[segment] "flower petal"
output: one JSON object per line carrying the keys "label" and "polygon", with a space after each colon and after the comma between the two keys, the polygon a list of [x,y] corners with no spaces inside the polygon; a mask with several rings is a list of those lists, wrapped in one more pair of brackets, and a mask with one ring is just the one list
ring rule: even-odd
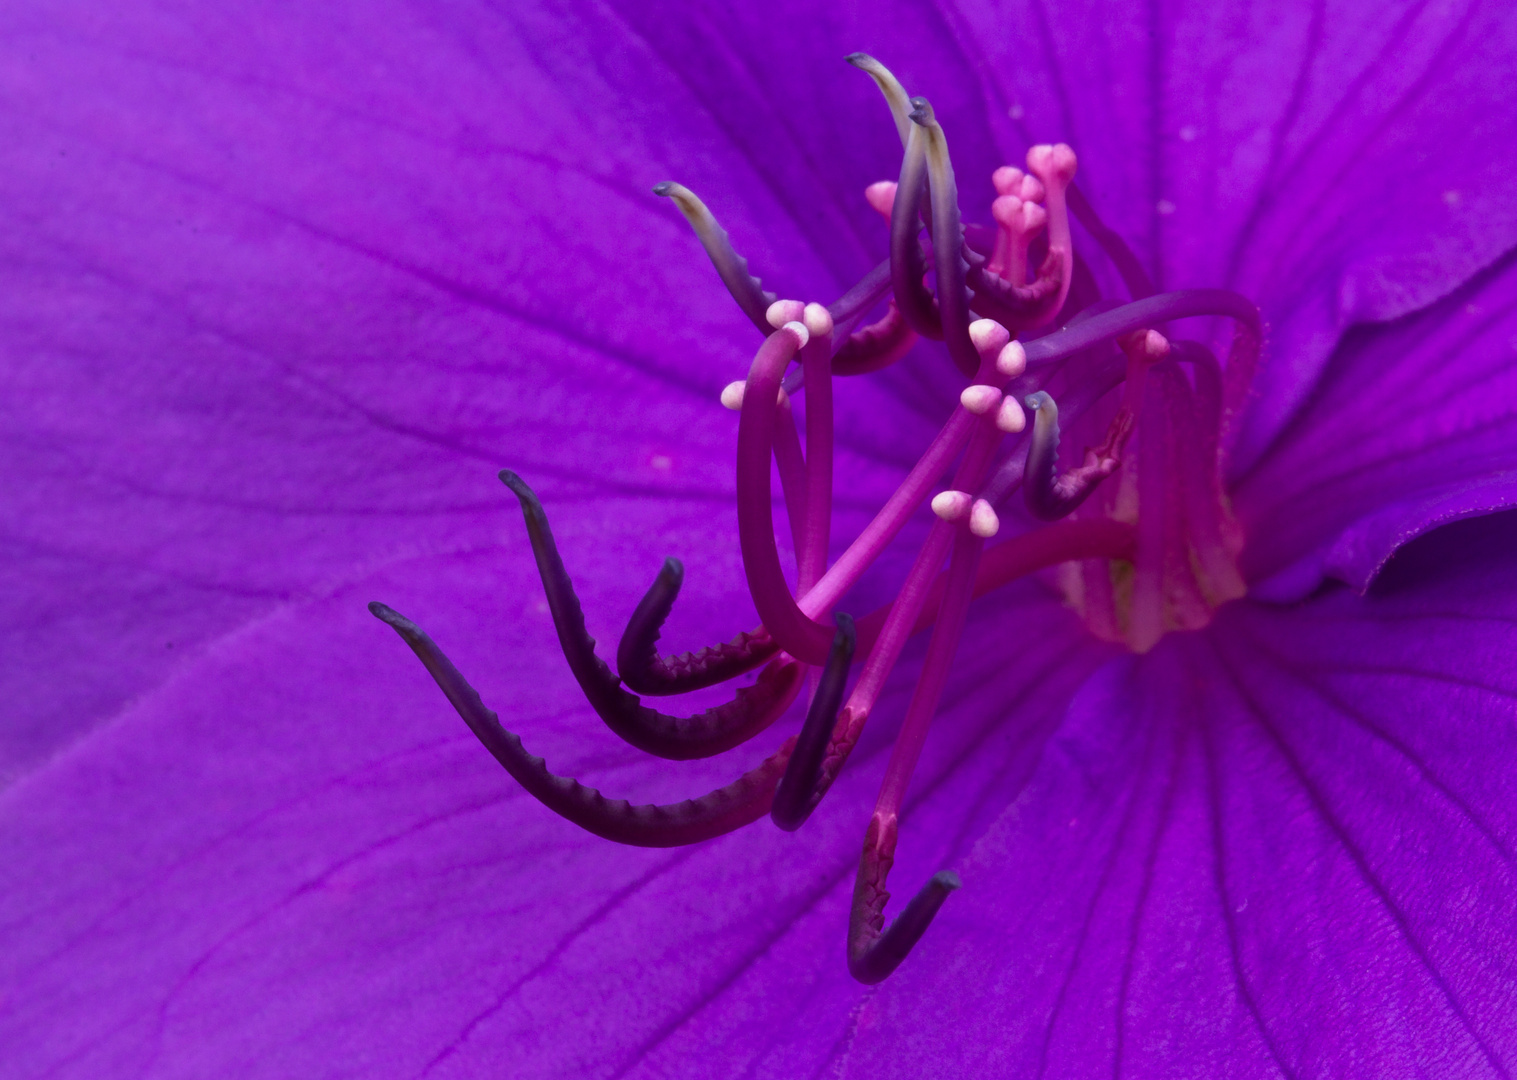
{"label": "flower petal", "polygon": [[1274,576],[1255,595],[1292,600],[1310,592],[1326,573],[1363,590],[1397,547],[1433,527],[1461,517],[1497,510],[1517,504],[1517,256],[1509,256],[1497,267],[1433,306],[1391,324],[1355,331],[1336,352],[1316,390],[1273,449],[1234,491],[1235,504],[1248,537],[1242,561],[1246,575],[1255,583]]}
{"label": "flower petal", "polygon": [[[380,595],[421,621],[549,766],[636,801],[670,801],[725,783],[794,731],[800,718],[717,760],[674,765],[644,758],[603,730],[563,668],[524,542],[389,565],[321,600],[285,608],[225,641],[132,711],[0,795],[0,861],[20,886],[0,894],[0,919],[12,944],[0,959],[0,1037],[13,1070],[62,1076],[233,1075],[473,1076],[506,1068],[513,1076],[811,1074],[836,1052],[862,990],[848,975],[844,955],[848,903],[864,825],[911,681],[897,678],[844,774],[807,826],[792,836],[762,821],[731,837],[677,852],[622,848],[580,832],[523,795],[479,746],[405,648],[362,605]],[[918,774],[903,839],[902,880],[958,856],[1015,795],[1062,703],[1102,655],[1058,604],[1025,583],[1007,601],[1051,629],[1026,643],[995,633],[975,653]],[[607,539],[599,522],[568,518],[559,540],[588,571],[580,580],[594,631],[642,586],[615,576],[616,567],[648,560],[647,538]],[[670,642],[730,629],[742,592],[692,585]],[[690,510],[660,527],[698,537],[711,515]],[[1006,611],[969,631],[1005,626]]]}
{"label": "flower petal", "polygon": [[1008,152],[1031,140],[1065,139],[1081,154],[1081,181],[1105,219],[1136,245],[1165,288],[1226,285],[1259,301],[1269,328],[1267,353],[1236,460],[1242,466],[1257,458],[1308,394],[1339,338],[1354,324],[1391,320],[1437,301],[1517,244],[1517,116],[1505,103],[1510,71],[1517,55],[1517,29],[1500,3],[1307,4],[1149,9],[1092,3],[1045,5],[1012,0],[967,8],[961,30],[986,93],[1003,107],[994,130]]}
{"label": "flower petal", "polygon": [[1517,522],[1507,515],[1453,525],[1412,546],[1367,599],[1342,589],[1290,610],[1245,603],[1226,608],[1207,632],[1170,638],[1150,655],[1112,664],[1082,691],[1020,801],[986,836],[961,872],[966,886],[941,915],[954,949],[926,953],[863,1007],[846,1075],[908,1077],[919,1054],[936,1053],[941,1071],[957,1075],[1506,1076],[1517,1064],[1517,1037],[1506,1020],[1517,1007],[1517,935],[1509,913],[1517,881],[1517,728],[1511,720],[1517,693],[1517,572],[1510,560]]}

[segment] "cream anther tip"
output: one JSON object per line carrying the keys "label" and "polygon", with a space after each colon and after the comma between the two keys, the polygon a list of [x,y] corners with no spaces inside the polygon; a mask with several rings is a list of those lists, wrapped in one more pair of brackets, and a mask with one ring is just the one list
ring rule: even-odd
{"label": "cream anther tip", "polygon": [[1001,166],[992,173],[992,184],[999,195],[1016,195],[1019,191],[1024,175],[1022,170],[1012,166]]}
{"label": "cream anther tip", "polygon": [[970,514],[969,529],[974,535],[981,538],[988,538],[996,535],[999,529],[999,520],[995,511],[985,499],[976,499],[973,504]]}
{"label": "cream anther tip", "polygon": [[996,427],[1004,433],[1016,433],[1024,430],[1026,423],[1026,415],[1020,403],[1013,397],[1007,396],[1002,402],[996,418]]}
{"label": "cream anther tip", "polygon": [[792,300],[777,300],[766,310],[766,319],[773,328],[778,329],[787,323],[800,320],[803,316],[805,306],[800,301]]}
{"label": "cream anther tip", "polygon": [[972,498],[967,492],[949,490],[940,493],[933,498],[930,505],[934,514],[945,521],[957,521],[970,511]]}
{"label": "cream anther tip", "polygon": [[1167,356],[1170,350],[1170,344],[1162,334],[1150,328],[1146,333],[1143,344],[1145,355],[1151,360],[1157,361]]}
{"label": "cream anther tip", "polygon": [[996,361],[996,370],[1002,375],[1008,378],[1015,377],[1023,373],[1026,367],[1026,354],[1025,349],[1021,343],[1016,341],[1010,341],[1001,350]]}
{"label": "cream anther tip", "polygon": [[815,302],[806,304],[803,313],[803,321],[810,335],[823,335],[830,334],[833,329],[833,320],[827,308]]}
{"label": "cream anther tip", "polygon": [[780,329],[792,332],[799,340],[799,346],[804,347],[809,341],[810,337],[810,333],[804,323],[799,321],[788,321]]}
{"label": "cream anther tip", "polygon": [[985,415],[998,407],[1003,397],[1002,391],[993,386],[977,384],[965,388],[960,397],[961,404],[968,411],[977,415]]}
{"label": "cream anther tip", "polygon": [[743,403],[746,383],[742,380],[729,383],[722,391],[720,397],[721,404],[729,410],[740,411]]}
{"label": "cream anther tip", "polygon": [[898,185],[896,181],[883,180],[869,185],[865,190],[865,198],[870,207],[888,217],[892,214],[895,195]]}
{"label": "cream anther tip", "polygon": [[1037,175],[1046,186],[1051,180],[1067,183],[1074,178],[1077,167],[1077,161],[1074,151],[1066,143],[1053,145],[1046,144],[1030,147],[1027,156],[1028,170]]}
{"label": "cream anther tip", "polygon": [[968,331],[974,346],[982,355],[999,351],[1009,342],[1011,336],[1008,330],[996,321],[989,319],[978,319],[970,324]]}

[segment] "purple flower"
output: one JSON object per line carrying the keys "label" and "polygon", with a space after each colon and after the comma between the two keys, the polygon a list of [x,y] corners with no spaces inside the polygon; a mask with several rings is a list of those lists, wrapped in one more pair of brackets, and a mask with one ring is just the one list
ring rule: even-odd
{"label": "purple flower", "polygon": [[[1517,579],[1511,506],[1517,333],[1515,118],[1502,99],[1517,28],[1498,7],[1169,13],[1050,9],[682,14],[661,7],[290,10],[10,4],[2,50],[7,574],[0,1047],[15,1076],[886,1075],[1506,1076],[1517,1064],[1514,812]],[[897,172],[901,147],[872,86],[840,58],[858,48],[880,57],[937,109],[969,216],[987,215],[991,173],[1040,140],[1074,145],[1083,189],[1164,289],[1225,286],[1259,302],[1269,334],[1229,477],[1250,595],[1140,654],[1098,639],[1045,581],[1022,580],[975,605],[912,785],[893,877],[902,892],[947,867],[964,881],[900,971],[872,990],[850,978],[842,945],[861,835],[926,646],[918,639],[825,801],[793,836],[764,824],[669,852],[617,847],[555,818],[511,783],[362,603],[380,596],[423,623],[528,746],[561,772],[636,802],[669,802],[724,784],[800,726],[793,715],[749,748],[677,766],[647,758],[605,732],[565,670],[516,512],[492,474],[509,464],[542,495],[596,637],[612,642],[664,556],[684,559],[687,583],[663,640],[694,647],[755,623],[739,550],[732,457],[737,425],[717,394],[745,371],[756,340],[654,182],[675,178],[703,194],[771,289],[827,302],[885,255],[886,231],[862,191]],[[835,539],[852,538],[929,443],[964,383],[936,346],[839,387]],[[860,613],[889,598],[929,523],[921,518],[849,600]]]}

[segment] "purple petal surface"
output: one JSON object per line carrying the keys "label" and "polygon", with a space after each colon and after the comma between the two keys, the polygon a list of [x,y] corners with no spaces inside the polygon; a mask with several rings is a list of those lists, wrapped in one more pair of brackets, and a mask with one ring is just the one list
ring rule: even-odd
{"label": "purple petal surface", "polygon": [[1440,523],[1517,504],[1517,260],[1510,258],[1432,307],[1388,325],[1355,331],[1338,349],[1313,394],[1272,451],[1234,490],[1234,503],[1248,537],[1242,564],[1251,581],[1279,576],[1267,585],[1280,598],[1308,593],[1325,573],[1363,589],[1397,547]]}
{"label": "purple petal surface", "polygon": [[1517,930],[1510,919],[1517,865],[1513,649],[1517,647],[1517,521],[1503,515],[1447,527],[1406,550],[1366,599],[1343,588],[1294,608],[1234,604],[1204,633],[1173,636],[1148,656],[1113,662],[1083,688],[1025,792],[961,867],[965,886],[939,918],[953,947],[918,956],[910,977],[886,985],[862,1009],[846,1076],[907,1076],[928,1052],[955,1075],[1246,1077],[1303,1076],[1507,1076],[1517,1063],[1517,1037],[1507,1019],[1517,1007]]}
{"label": "purple petal surface", "polygon": [[[210,649],[198,663],[118,720],[0,797],[0,860],[23,886],[0,897],[9,946],[0,962],[0,1040],[14,1076],[479,1076],[740,1075],[807,1076],[836,1054],[862,990],[848,976],[841,946],[863,827],[911,680],[897,679],[843,777],[808,825],[792,836],[763,821],[733,836],[688,850],[652,851],[620,847],[582,833],[526,797],[483,751],[401,643],[361,603],[379,594],[422,621],[527,743],[556,769],[638,802],[688,797],[725,782],[794,731],[799,719],[720,759],[671,768],[621,745],[572,694],[522,541],[505,548],[397,562],[311,603],[286,607]],[[971,628],[986,638],[947,708],[915,784],[913,816],[903,835],[902,881],[958,858],[1015,794],[1068,697],[1104,655],[1059,604],[1026,585],[1005,599],[1044,631],[1030,645],[985,632],[1005,623],[987,613]],[[596,549],[585,581],[605,583],[640,544],[607,544],[594,528],[561,529],[566,550]],[[730,617],[730,597],[698,603],[708,631]],[[586,588],[587,611],[626,600],[627,589]],[[980,705],[987,693],[1015,712],[1015,723]],[[661,524],[699,534],[701,513]]]}

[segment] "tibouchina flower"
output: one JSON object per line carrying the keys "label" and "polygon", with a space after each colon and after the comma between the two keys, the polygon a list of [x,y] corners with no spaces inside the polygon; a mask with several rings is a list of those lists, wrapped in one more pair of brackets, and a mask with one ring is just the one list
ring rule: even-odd
{"label": "tibouchina flower", "polygon": [[[874,11],[857,27],[769,7],[741,27],[648,10],[324,14],[48,7],[7,13],[6,309],[14,549],[3,863],[0,1041],[17,1076],[416,1075],[1507,1075],[1517,1066],[1513,864],[1517,583],[1510,505],[1517,342],[1512,118],[1497,90],[1514,54],[1509,18],[1479,9],[1144,17],[1083,10]],[[854,644],[852,676],[820,679],[813,714],[869,721],[775,802],[803,717],[737,710],[730,752],[671,764],[608,733],[565,665],[538,571],[547,516],[594,635],[613,643],[665,555],[684,560],[684,586],[661,635],[677,651],[765,623],[772,673],[738,677],[775,708]],[[504,776],[422,672],[362,609],[375,596],[417,619],[535,754],[612,797],[664,805],[720,787],[772,754],[752,825],[688,847],[622,847],[556,817]],[[672,177],[703,197],[781,298],[763,345],[652,183]],[[895,816],[894,888],[961,883],[911,949],[874,938],[907,899],[854,901],[864,827],[877,844]],[[934,446],[954,468],[851,589],[807,603]],[[868,686],[896,599],[943,570],[944,584],[900,630],[936,621]],[[838,59],[857,46],[889,60],[921,103],[888,119],[872,85]],[[823,309],[888,254],[891,309]],[[945,195],[984,226],[956,250]],[[771,453],[788,485],[782,518],[765,494]],[[1255,302],[1266,333],[1264,363],[1250,374]],[[698,691],[691,713],[732,700],[731,687]],[[927,180],[913,200],[913,136]],[[860,339],[845,314],[884,320]]]}

